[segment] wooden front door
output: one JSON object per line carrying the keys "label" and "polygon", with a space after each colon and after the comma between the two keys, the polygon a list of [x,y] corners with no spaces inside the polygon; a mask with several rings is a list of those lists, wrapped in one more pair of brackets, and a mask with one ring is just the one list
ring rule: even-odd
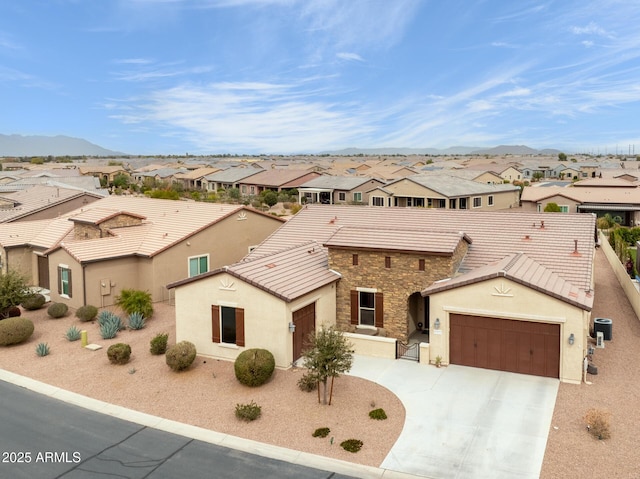
{"label": "wooden front door", "polygon": [[560,361],[560,325],[552,324],[456,314],[451,314],[450,319],[450,363],[455,364],[549,377],[558,378]]}
{"label": "wooden front door", "polygon": [[37,255],[38,279],[38,286],[45,289],[50,290],[49,267],[48,256],[43,256]]}
{"label": "wooden front door", "polygon": [[309,335],[315,331],[315,303],[312,303],[294,312],[293,313],[293,323],[295,326],[295,330],[293,334],[293,360],[294,362],[302,356],[302,350],[306,347],[309,337]]}

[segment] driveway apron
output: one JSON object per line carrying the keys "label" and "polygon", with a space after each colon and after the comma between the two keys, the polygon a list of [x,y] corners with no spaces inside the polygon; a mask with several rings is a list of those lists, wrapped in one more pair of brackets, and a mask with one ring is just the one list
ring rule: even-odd
{"label": "driveway apron", "polygon": [[430,478],[535,478],[539,477],[559,385],[559,381],[555,379],[452,365],[441,368],[404,360],[395,360],[360,356],[356,355],[350,374],[370,380],[382,385],[395,393],[404,405],[406,413],[405,424],[400,436],[380,467]]}

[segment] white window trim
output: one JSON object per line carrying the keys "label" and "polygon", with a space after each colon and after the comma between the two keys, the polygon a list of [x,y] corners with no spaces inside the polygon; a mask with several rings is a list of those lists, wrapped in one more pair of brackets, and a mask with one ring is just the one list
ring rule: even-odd
{"label": "white window trim", "polygon": [[487,204],[489,207],[493,207],[495,204],[495,200],[494,195],[489,195],[487,198]]}
{"label": "white window trim", "polygon": [[[69,270],[67,271],[71,272],[71,268],[66,264],[58,264],[58,266],[59,268]],[[65,293],[61,293],[60,296],[61,298],[66,299],[70,299],[70,297],[69,295]],[[64,290],[64,287],[62,283],[62,277],[60,277],[61,289]],[[62,274],[61,271],[60,274]],[[68,285],[68,280],[67,283]]]}
{"label": "white window trim", "polygon": [[[561,212],[564,213],[570,213],[571,207],[570,209],[570,205],[557,205],[561,208]],[[562,208],[566,208],[566,211],[562,211]]]}
{"label": "white window trim", "polygon": [[[472,197],[472,208],[481,208],[482,206],[482,197],[480,196],[476,197]],[[480,205],[478,206],[475,205],[477,199],[480,200]]]}
{"label": "white window trim", "polygon": [[[357,328],[364,329],[375,330],[379,329],[374,325],[366,325],[360,323],[360,314],[361,308],[360,304],[359,295],[358,296],[358,321]],[[379,289],[375,288],[357,287],[355,288],[358,293],[362,292],[371,293],[377,293]],[[375,302],[374,304],[374,319],[375,317]],[[375,323],[375,318],[374,321]]]}
{"label": "white window trim", "polygon": [[[362,192],[354,192],[353,195],[353,201],[356,202],[362,202]],[[359,196],[359,199],[356,199],[356,196]]]}
{"label": "white window trim", "polygon": [[[384,207],[385,205],[385,197],[381,196],[370,196],[370,205],[373,206],[379,206]],[[378,199],[382,200],[382,205],[374,205],[374,199]]]}

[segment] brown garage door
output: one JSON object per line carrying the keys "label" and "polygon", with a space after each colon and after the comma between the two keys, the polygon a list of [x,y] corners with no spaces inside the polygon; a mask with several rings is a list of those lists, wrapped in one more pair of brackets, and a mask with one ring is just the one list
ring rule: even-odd
{"label": "brown garage door", "polygon": [[455,364],[556,378],[559,378],[560,344],[560,325],[550,324],[453,314],[450,317],[450,363]]}

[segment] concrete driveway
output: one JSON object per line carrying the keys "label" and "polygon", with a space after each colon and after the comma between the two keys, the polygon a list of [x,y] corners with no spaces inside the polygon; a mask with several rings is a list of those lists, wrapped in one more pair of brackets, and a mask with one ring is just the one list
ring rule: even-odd
{"label": "concrete driveway", "polygon": [[458,366],[438,368],[407,361],[356,356],[350,375],[365,378],[385,386],[399,397],[406,409],[406,419],[402,433],[382,464],[382,468],[436,479],[457,478],[538,478],[540,472],[559,385],[559,381],[555,379]]}

